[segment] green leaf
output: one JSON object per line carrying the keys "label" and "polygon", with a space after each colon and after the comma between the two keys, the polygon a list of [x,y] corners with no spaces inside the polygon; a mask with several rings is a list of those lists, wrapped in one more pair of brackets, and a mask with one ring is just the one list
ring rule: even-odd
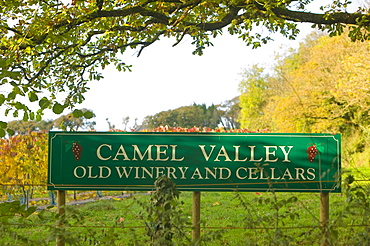
{"label": "green leaf", "polygon": [[4,129],[0,128],[0,137],[5,137],[5,133]]}
{"label": "green leaf", "polygon": [[14,130],[10,129],[7,129],[7,133],[11,136],[14,135],[15,131],[14,133]]}
{"label": "green leaf", "polygon": [[6,65],[6,61],[7,60],[3,59],[1,60],[0,61],[0,67],[4,68]]}
{"label": "green leaf", "polygon": [[17,93],[14,91],[13,91],[9,93],[8,96],[8,100],[12,100],[15,99],[18,93]]}
{"label": "green leaf", "polygon": [[24,92],[28,92],[29,90],[29,86],[27,85],[23,85],[22,88]]}
{"label": "green leaf", "polygon": [[349,176],[345,178],[345,182],[348,184],[352,184],[355,180],[355,179],[353,175],[349,175]]}
{"label": "green leaf", "polygon": [[8,77],[14,80],[18,80],[21,76],[21,73],[19,72],[7,71],[3,71],[3,73],[2,74],[6,77]]}
{"label": "green leaf", "polygon": [[324,143],[315,143],[316,146],[318,151],[321,153],[324,153]]}
{"label": "green leaf", "polygon": [[35,113],[34,112],[30,112],[29,115],[30,120],[34,120],[35,118]]}
{"label": "green leaf", "polygon": [[13,106],[17,109],[25,109],[25,105],[19,102],[15,102],[17,103]]}
{"label": "green leaf", "polygon": [[90,119],[94,117],[94,113],[91,111],[86,111],[83,115],[86,119]]}
{"label": "green leaf", "polygon": [[39,102],[39,104],[40,108],[44,109],[50,106],[50,101],[45,97],[43,97]]}
{"label": "green leaf", "polygon": [[0,107],[5,101],[5,96],[2,94],[0,94]]}
{"label": "green leaf", "polygon": [[39,114],[37,114],[36,117],[36,121],[38,122],[42,120],[42,116]]}
{"label": "green leaf", "polygon": [[26,112],[24,112],[23,119],[23,121],[28,121],[29,119],[29,114]]}
{"label": "green leaf", "polygon": [[30,102],[33,102],[38,100],[38,97],[36,93],[34,92],[36,91],[30,91],[28,94],[28,95]]}
{"label": "green leaf", "polygon": [[7,128],[7,123],[2,121],[0,121],[0,128]]}
{"label": "green leaf", "polygon": [[[27,217],[31,215],[36,211],[37,207],[33,206],[31,207],[27,208],[29,209],[23,209],[20,211],[22,215],[22,216]],[[24,207],[24,208],[27,206],[23,205]]]}
{"label": "green leaf", "polygon": [[55,103],[52,109],[52,111],[56,114],[61,114],[64,110],[64,106],[57,102],[58,103]]}
{"label": "green leaf", "polygon": [[72,115],[76,118],[79,118],[83,116],[84,116],[84,114],[81,110],[77,109],[75,109],[72,114],[74,114]]}

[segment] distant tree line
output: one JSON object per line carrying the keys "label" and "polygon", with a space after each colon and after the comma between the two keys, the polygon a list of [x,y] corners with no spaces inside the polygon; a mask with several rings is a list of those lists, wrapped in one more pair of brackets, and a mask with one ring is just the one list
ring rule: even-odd
{"label": "distant tree line", "polygon": [[[240,112],[239,103],[239,96],[218,105],[205,106],[207,104],[194,104],[190,106],[185,106],[172,110],[163,111],[151,116],[146,116],[141,126],[137,126],[137,117],[135,121],[134,129],[153,129],[162,126],[181,127],[185,128],[200,127],[207,127],[213,129],[221,126],[226,129],[235,129],[241,127],[237,120]],[[96,122],[91,120],[95,115],[92,110],[85,109],[81,109],[60,117],[54,120],[29,121],[17,120],[8,122],[8,127],[14,131],[13,134],[19,135],[34,131],[50,130],[55,129],[66,131],[91,130],[95,129]],[[110,130],[116,130],[116,127],[107,118],[106,120]],[[123,118],[124,129],[119,130],[127,130],[126,127],[129,120],[129,116]]]}
{"label": "distant tree line", "polygon": [[193,105],[180,107],[176,109],[164,111],[158,113],[152,116],[146,116],[143,122],[143,126],[150,129],[155,128],[161,126],[182,127],[186,128],[197,127],[204,127],[215,128],[221,126],[228,128],[238,128],[239,124],[237,121],[239,111],[238,100],[238,96],[235,99],[229,100],[222,104],[218,105],[214,105],[208,106],[205,104],[198,104],[194,103]]}

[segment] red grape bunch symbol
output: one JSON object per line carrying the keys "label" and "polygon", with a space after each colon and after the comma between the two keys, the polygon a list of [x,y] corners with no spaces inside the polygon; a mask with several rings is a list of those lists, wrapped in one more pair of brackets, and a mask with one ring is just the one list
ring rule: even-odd
{"label": "red grape bunch symbol", "polygon": [[315,158],[319,153],[323,153],[323,149],[324,149],[323,145],[325,144],[321,143],[318,143],[320,144],[314,143],[316,144],[311,144],[311,146],[307,148],[308,159],[310,163],[314,162]]}
{"label": "red grape bunch symbol", "polygon": [[82,151],[83,150],[81,145],[77,142],[76,141],[72,141],[70,142],[66,141],[66,153],[70,148],[71,150],[73,155],[76,161],[79,161],[81,159]]}

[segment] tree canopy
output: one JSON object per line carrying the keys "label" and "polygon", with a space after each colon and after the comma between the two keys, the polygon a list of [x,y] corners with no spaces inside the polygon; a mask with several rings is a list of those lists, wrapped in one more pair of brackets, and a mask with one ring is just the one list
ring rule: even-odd
{"label": "tree canopy", "polygon": [[[320,1],[306,0],[274,0],[270,1],[238,0],[108,0],[52,0],[48,1],[32,0],[2,0],[0,4],[0,85],[2,89],[0,95],[0,104],[6,108],[5,115],[12,113],[14,117],[23,114],[23,120],[33,119],[40,120],[44,109],[51,108],[56,115],[62,113],[64,109],[73,107],[84,100],[84,93],[89,89],[87,81],[102,79],[101,70],[109,64],[115,65],[118,70],[128,70],[131,66],[122,61],[120,55],[128,49],[137,49],[138,56],[145,48],[164,37],[174,37],[177,45],[186,36],[193,38],[194,54],[201,55],[206,47],[212,45],[210,38],[220,36],[225,30],[241,39],[255,48],[269,41],[271,33],[279,33],[290,39],[294,39],[300,31],[296,24],[302,22],[311,23],[320,30],[326,30],[332,35],[340,35],[346,25],[350,26],[349,36],[354,40],[369,40],[370,17],[365,8],[359,8],[352,13],[347,13],[347,8],[352,4],[348,1],[330,1],[329,5],[310,11],[306,9],[307,4]],[[0,122],[0,135],[4,135],[5,122]],[[38,105],[38,110],[31,110],[29,106],[30,102]],[[264,28],[268,32],[260,32],[259,26]],[[21,100],[23,96],[28,102]]]}
{"label": "tree canopy", "polygon": [[189,128],[196,127],[201,127],[216,128],[221,121],[221,117],[220,113],[215,105],[208,106],[208,108],[205,104],[199,105],[201,104],[192,104],[194,105],[181,107],[173,110],[163,111],[158,113],[153,116],[146,116],[143,123],[145,127],[151,129],[162,126],[179,127]]}
{"label": "tree canopy", "polygon": [[353,43],[348,37],[343,35],[337,37],[319,36],[312,34],[303,42],[298,50],[281,59],[275,67],[274,72],[268,75],[266,71],[259,67],[254,67],[245,71],[244,78],[240,85],[242,94],[240,98],[241,113],[239,119],[243,127],[267,127],[276,132],[318,132],[341,133],[346,142],[346,147],[342,150],[349,153],[359,165],[369,165],[370,147],[370,62],[370,41]]}
{"label": "tree canopy", "polygon": [[8,127],[14,131],[14,134],[27,134],[28,132],[39,131],[43,131],[41,130],[47,131],[51,130],[53,127],[54,122],[51,120],[42,120],[38,122],[34,121],[33,121],[13,120],[15,121],[8,122]]}
{"label": "tree canopy", "polygon": [[[53,126],[58,129],[60,129],[66,131],[77,131],[81,129],[88,130],[94,130],[94,126],[96,125],[96,121],[88,121],[96,116],[95,115],[92,110],[89,110],[84,108],[80,110],[75,110],[75,111],[66,115],[63,115],[53,121]],[[80,112],[78,113],[80,114],[76,114],[76,111]]]}

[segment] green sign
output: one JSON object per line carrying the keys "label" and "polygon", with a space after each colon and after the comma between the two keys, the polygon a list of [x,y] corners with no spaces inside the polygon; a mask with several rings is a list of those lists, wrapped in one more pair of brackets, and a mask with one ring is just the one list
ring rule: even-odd
{"label": "green sign", "polygon": [[49,132],[49,156],[48,187],[52,190],[152,190],[155,180],[162,175],[166,175],[174,181],[180,190],[199,191],[274,191],[315,192],[340,192],[341,144],[340,135],[322,134],[279,134],[257,133],[132,133],[119,132]]}

